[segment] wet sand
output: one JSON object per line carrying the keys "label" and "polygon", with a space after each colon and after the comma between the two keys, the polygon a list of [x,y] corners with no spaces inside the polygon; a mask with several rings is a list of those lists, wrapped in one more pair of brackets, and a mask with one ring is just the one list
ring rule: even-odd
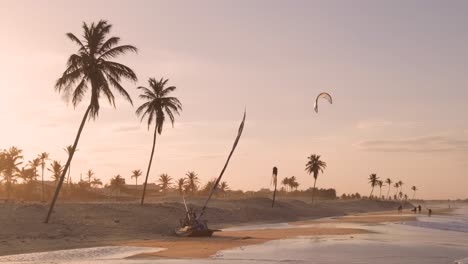
{"label": "wet sand", "polygon": [[[140,241],[136,240],[117,243],[115,245],[143,247],[166,248],[166,250],[157,252],[140,254],[133,257],[138,259],[167,258],[173,259],[178,258],[207,258],[214,255],[218,251],[246,246],[260,244],[273,240],[285,239],[297,237],[314,236],[340,236],[347,235],[360,234],[371,233],[372,232],[361,228],[325,227],[322,225],[328,223],[333,224],[346,222],[365,223],[376,223],[410,221],[415,221],[417,217],[410,215],[385,215],[390,212],[381,212],[379,216],[373,215],[364,215],[340,217],[336,219],[291,222],[291,228],[276,228],[252,230],[225,231],[217,233],[211,238],[175,238],[160,240],[154,240]],[[320,225],[316,227],[310,226],[315,224]]]}

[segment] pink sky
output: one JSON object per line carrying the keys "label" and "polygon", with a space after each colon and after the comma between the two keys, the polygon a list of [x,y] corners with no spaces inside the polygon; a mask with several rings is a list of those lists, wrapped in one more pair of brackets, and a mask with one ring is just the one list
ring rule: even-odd
{"label": "pink sky", "polygon": [[[269,187],[272,167],[278,166],[280,178],[296,175],[303,189],[310,187],[314,180],[303,171],[307,156],[313,153],[322,155],[328,166],[324,174],[319,176],[318,187],[335,187],[339,193],[358,192],[366,195],[371,191],[366,181],[369,173],[404,181],[406,191],[414,184],[420,189],[417,196],[425,198],[467,198],[468,171],[468,88],[468,35],[466,31],[468,4],[463,1],[390,1],[386,3],[369,1],[172,1],[10,1],[0,0],[0,110],[1,116],[0,149],[14,145],[23,149],[27,160],[46,150],[55,159],[65,162],[66,155],[62,148],[72,143],[87,101],[74,110],[54,90],[54,83],[64,69],[67,56],[77,49],[65,36],[66,31],[81,35],[81,23],[107,19],[114,25],[112,33],[122,38],[122,43],[137,45],[140,54],[123,56],[121,61],[134,69],[139,77],[138,84],[124,84],[137,105],[141,104],[135,86],[147,84],[148,77],[169,78],[185,108],[173,129],[167,126],[159,139],[150,181],[154,182],[160,173],[167,173],[176,179],[193,169],[205,181],[217,176],[232,144],[245,105],[247,109],[247,120],[243,136],[225,178],[233,189],[255,189]],[[115,110],[103,101],[99,119],[87,123],[72,166],[72,177],[76,180],[90,168],[106,183],[113,175],[120,174],[130,182],[131,169],[146,169],[152,142],[152,132],[134,115],[135,109],[119,99]],[[322,105],[318,115],[313,112],[313,98],[321,91],[329,91],[334,97],[334,105]]]}

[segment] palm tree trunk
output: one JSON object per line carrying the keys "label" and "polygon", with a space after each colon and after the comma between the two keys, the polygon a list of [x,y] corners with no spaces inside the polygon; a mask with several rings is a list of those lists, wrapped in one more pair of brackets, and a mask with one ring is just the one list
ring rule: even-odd
{"label": "palm tree trunk", "polygon": [[413,201],[415,196],[416,191],[414,191],[412,199]]}
{"label": "palm tree trunk", "polygon": [[42,202],[46,201],[45,200],[44,195],[45,197],[44,190],[44,170],[45,168],[44,163],[41,165],[42,169],[42,177],[41,175],[42,179],[42,189],[41,187],[42,191]]}
{"label": "palm tree trunk", "polygon": [[316,186],[316,180],[318,179],[314,178],[314,185],[312,191],[312,205],[314,202],[314,198]]}
{"label": "palm tree trunk", "polygon": [[387,199],[391,198],[389,197],[390,187],[392,186],[389,186],[387,194]]}
{"label": "palm tree trunk", "polygon": [[155,127],[154,136],[152,150],[150,158],[146,175],[145,181],[144,183],[142,196],[141,201],[141,205],[145,204],[144,203],[145,196],[147,184],[148,179],[153,158],[155,147],[157,135],[157,129],[155,125]]}
{"label": "palm tree trunk", "polygon": [[372,186],[371,192],[369,196],[369,200],[370,198],[371,200],[372,196],[374,190],[374,186]]}
{"label": "palm tree trunk", "polygon": [[67,172],[71,163],[73,157],[81,135],[83,129],[91,109],[91,105],[89,105],[84,115],[74,142],[72,152],[69,156],[66,164],[65,165],[63,172],[61,174],[57,187],[52,200],[47,216],[45,220],[45,223],[49,223],[48,222],[52,213],[61,188]]}
{"label": "palm tree trunk", "polygon": [[272,205],[272,209],[274,206],[275,200],[277,188],[276,183],[275,186],[273,194]]}
{"label": "palm tree trunk", "polygon": [[382,190],[380,186],[379,198],[380,200],[382,195],[381,194]]}
{"label": "palm tree trunk", "polygon": [[134,178],[136,179],[135,190],[139,189],[137,187],[137,177]]}

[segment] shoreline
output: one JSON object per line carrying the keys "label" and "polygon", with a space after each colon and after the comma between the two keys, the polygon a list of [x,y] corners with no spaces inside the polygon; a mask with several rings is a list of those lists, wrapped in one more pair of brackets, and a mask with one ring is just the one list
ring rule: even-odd
{"label": "shoreline", "polygon": [[273,228],[246,230],[224,231],[217,233],[211,238],[177,238],[157,240],[145,240],[120,242],[113,245],[125,246],[164,248],[164,250],[155,252],[138,254],[127,259],[205,259],[213,256],[217,253],[224,250],[229,250],[246,246],[263,244],[270,241],[301,237],[330,236],[350,236],[349,239],[355,238],[351,235],[368,234],[374,233],[363,226],[351,227],[328,227],[323,225],[329,224],[333,225],[337,224],[348,223],[360,224],[367,223],[380,224],[393,222],[412,221],[417,221],[416,216],[407,214],[399,215],[393,215],[388,211],[382,211],[377,218],[374,215],[362,214],[355,216],[344,216],[333,219],[327,218],[303,221],[292,222],[288,223],[291,227],[285,228]]}
{"label": "shoreline", "polygon": [[[56,208],[52,220],[49,224],[45,224],[41,221],[47,212],[47,205],[34,203],[0,204],[0,256],[58,250],[103,246],[133,241],[174,240],[172,231],[185,212],[184,205],[179,202],[164,201],[159,203],[151,203],[143,206],[133,203],[59,203]],[[263,198],[250,198],[238,200],[213,200],[210,204],[206,218],[211,228],[218,229],[258,224],[284,223],[362,213],[391,210],[396,209],[398,203],[392,201],[346,200],[324,200],[314,205],[298,200],[278,200],[276,208],[271,208],[271,199]],[[192,199],[189,204],[197,210],[201,207],[203,201]],[[408,209],[411,204],[406,204]]]}

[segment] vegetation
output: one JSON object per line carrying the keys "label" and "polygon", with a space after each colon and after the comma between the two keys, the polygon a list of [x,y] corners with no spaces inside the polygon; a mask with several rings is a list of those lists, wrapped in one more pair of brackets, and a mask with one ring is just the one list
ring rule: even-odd
{"label": "vegetation", "polygon": [[79,128],[69,156],[59,180],[45,222],[48,222],[59,194],[61,187],[74,155],[82,132],[87,119],[94,119],[98,116],[100,107],[99,98],[104,97],[115,107],[115,98],[112,92],[111,87],[115,89],[126,100],[132,103],[130,96],[121,84],[123,79],[137,82],[137,77],[133,70],[126,66],[117,62],[110,60],[128,52],[136,52],[137,50],[134,46],[128,45],[119,45],[120,37],[113,37],[107,38],[113,26],[106,21],[102,20],[97,23],[91,23],[90,25],[83,23],[83,39],[81,40],[72,33],[67,33],[66,36],[73,42],[79,46],[77,52],[71,55],[68,60],[66,69],[56,83],[55,88],[60,93],[71,96],[71,100],[74,108],[82,101],[89,86],[91,91],[90,101]]}
{"label": "vegetation", "polygon": [[179,111],[182,110],[182,105],[176,97],[169,96],[171,92],[176,90],[175,86],[166,87],[168,80],[162,78],[158,81],[154,78],[150,78],[148,82],[150,89],[141,86],[137,88],[144,92],[139,97],[145,101],[136,111],[137,115],[141,116],[141,120],[147,117],[148,130],[154,120],[154,132],[152,149],[144,183],[141,201],[142,206],[144,202],[147,184],[152,162],[155,148],[157,135],[162,133],[163,126],[166,119],[166,115],[168,116],[173,126],[175,121],[174,114],[179,114]]}
{"label": "vegetation", "polygon": [[164,193],[166,193],[168,188],[171,186],[172,178],[167,174],[161,174],[158,181],[159,181],[161,188]]}
{"label": "vegetation", "polygon": [[186,182],[185,189],[187,192],[191,192],[191,194],[194,194],[198,189],[198,185],[200,182],[198,176],[195,172],[191,171],[186,173]]}
{"label": "vegetation", "polygon": [[132,173],[131,178],[133,179],[134,177],[135,181],[135,187],[137,190],[138,182],[138,178],[142,175],[142,171],[138,169],[139,170],[133,170]]}
{"label": "vegetation", "polygon": [[378,174],[373,173],[371,174],[370,174],[368,179],[372,189],[371,188],[371,192],[369,196],[371,199],[375,186],[377,186],[378,185],[379,179],[377,175]]}
{"label": "vegetation", "polygon": [[178,178],[177,185],[177,189],[180,195],[182,196],[184,192],[185,178],[180,178],[179,180]]}
{"label": "vegetation", "polygon": [[63,171],[63,167],[59,161],[55,160],[50,164],[50,168],[48,168],[48,171],[50,171],[55,182],[58,182]]}
{"label": "vegetation", "polygon": [[326,167],[327,166],[325,162],[321,160],[320,159],[320,155],[318,155],[312,154],[312,155],[308,157],[308,161],[306,164],[306,170],[309,174],[309,175],[313,173],[314,181],[314,183],[312,191],[312,204],[314,201],[314,196],[316,187],[316,183],[319,173],[319,172],[323,173],[323,171]]}

